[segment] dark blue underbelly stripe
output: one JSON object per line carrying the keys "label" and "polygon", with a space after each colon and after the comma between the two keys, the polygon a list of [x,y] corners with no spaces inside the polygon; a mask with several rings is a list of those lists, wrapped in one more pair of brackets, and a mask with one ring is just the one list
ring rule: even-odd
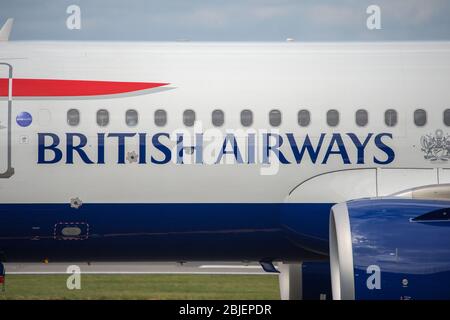
{"label": "dark blue underbelly stripe", "polygon": [[[331,204],[222,203],[140,204],[90,204],[86,203],[77,209],[71,208],[70,204],[0,204],[0,259],[10,261],[40,261],[46,258],[55,261],[160,260],[227,260],[298,259],[308,258],[315,259],[318,254],[328,254],[328,218]],[[71,234],[76,230],[80,231],[78,235]]]}

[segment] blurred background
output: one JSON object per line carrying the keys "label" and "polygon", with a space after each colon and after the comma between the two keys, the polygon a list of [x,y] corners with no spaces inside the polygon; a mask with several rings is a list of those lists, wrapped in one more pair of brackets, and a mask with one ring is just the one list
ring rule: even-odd
{"label": "blurred background", "polygon": [[[128,41],[172,41],[181,39],[195,41],[285,41],[288,37],[300,41],[373,41],[450,40],[450,0],[256,0],[126,0],[0,0],[0,25],[10,17],[16,18],[11,40],[87,40]],[[371,5],[377,5],[381,11],[381,30],[369,30],[366,26],[368,15],[365,10]],[[66,24],[68,17],[67,8],[72,5],[80,7],[81,29],[69,30]]]}

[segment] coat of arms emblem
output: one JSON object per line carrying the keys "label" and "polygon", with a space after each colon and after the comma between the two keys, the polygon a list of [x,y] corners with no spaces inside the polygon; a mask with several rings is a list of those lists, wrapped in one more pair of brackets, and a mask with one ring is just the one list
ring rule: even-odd
{"label": "coat of arms emblem", "polygon": [[432,134],[423,135],[420,140],[421,144],[421,150],[425,153],[424,158],[431,161],[448,161],[450,158],[450,137],[447,133],[445,136],[441,129],[437,129],[434,135]]}

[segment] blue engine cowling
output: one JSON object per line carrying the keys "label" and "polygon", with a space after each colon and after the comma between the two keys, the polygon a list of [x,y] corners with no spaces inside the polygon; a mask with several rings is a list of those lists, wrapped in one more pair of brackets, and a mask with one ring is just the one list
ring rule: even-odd
{"label": "blue engine cowling", "polygon": [[376,198],[357,200],[338,204],[332,207],[330,218],[330,257],[332,292],[334,299],[450,299],[450,201],[422,200],[399,198]]}

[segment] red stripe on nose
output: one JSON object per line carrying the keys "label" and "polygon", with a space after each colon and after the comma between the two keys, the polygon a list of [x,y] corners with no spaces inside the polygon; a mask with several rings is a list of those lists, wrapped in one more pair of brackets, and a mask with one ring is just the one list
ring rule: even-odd
{"label": "red stripe on nose", "polygon": [[[103,81],[79,80],[65,80],[43,79],[21,79],[13,78],[13,97],[61,97],[84,96],[111,95],[150,89],[168,85],[168,83],[138,82],[125,82]],[[0,97],[8,97],[8,79],[3,77],[0,81]]]}

